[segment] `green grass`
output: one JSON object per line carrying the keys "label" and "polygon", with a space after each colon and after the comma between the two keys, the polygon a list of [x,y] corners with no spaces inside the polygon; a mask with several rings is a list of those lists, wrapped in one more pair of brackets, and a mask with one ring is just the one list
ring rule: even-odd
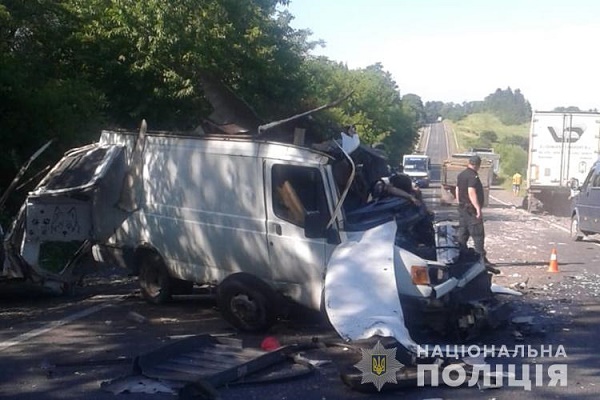
{"label": "green grass", "polygon": [[514,135],[524,137],[528,137],[530,123],[518,125],[509,126],[502,123],[497,117],[492,114],[486,113],[470,114],[465,118],[456,122],[449,121],[457,137],[460,149],[460,151],[466,151],[471,147],[469,143],[478,139],[481,132],[488,131],[492,131],[496,133],[498,137],[498,142],[502,142],[504,138]]}
{"label": "green grass", "polygon": [[468,148],[482,146],[478,142],[482,132],[491,131],[497,135],[497,139],[491,146],[495,152],[500,154],[500,178],[504,178],[503,184],[510,185],[510,178],[515,171],[519,171],[524,177],[526,174],[527,150],[519,146],[506,144],[505,139],[514,136],[518,136],[527,139],[529,135],[529,123],[518,125],[504,125],[497,117],[492,114],[486,113],[480,113],[476,114],[472,114],[461,120],[456,122],[448,121],[454,130],[457,140],[459,148],[456,152],[463,152],[468,150]]}

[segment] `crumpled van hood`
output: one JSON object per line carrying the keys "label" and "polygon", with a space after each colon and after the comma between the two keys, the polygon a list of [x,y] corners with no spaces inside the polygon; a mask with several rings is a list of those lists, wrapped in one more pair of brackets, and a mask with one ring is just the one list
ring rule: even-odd
{"label": "crumpled van hood", "polygon": [[409,350],[417,352],[417,345],[412,339],[405,325],[402,308],[398,294],[394,261],[395,248],[394,244],[397,227],[394,220],[363,232],[350,233],[347,241],[336,248],[327,266],[324,294],[325,308],[331,323],[340,336],[346,340],[355,340],[366,339],[376,335],[386,337],[393,337]]}

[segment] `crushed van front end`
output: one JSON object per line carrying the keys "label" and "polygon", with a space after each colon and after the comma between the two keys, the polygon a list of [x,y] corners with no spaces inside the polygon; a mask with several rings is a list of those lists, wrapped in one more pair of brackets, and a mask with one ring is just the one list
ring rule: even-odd
{"label": "crushed van front end", "polygon": [[[491,289],[491,275],[486,269],[482,259],[474,253],[462,256],[454,263],[444,264],[425,260],[403,249],[397,248],[398,256],[395,261],[396,276],[400,299],[405,317],[405,323],[411,332],[426,329],[442,336],[461,341],[476,337],[485,327],[495,327],[507,318],[509,310],[507,304],[498,300]],[[411,289],[407,281],[416,289]]]}
{"label": "crushed van front end", "polygon": [[463,341],[477,336],[484,327],[497,325],[507,313],[507,308],[495,297],[491,283],[491,277],[482,259],[471,250],[461,252],[455,241],[454,227],[447,223],[434,225],[434,244],[424,245],[421,240],[412,241],[405,237],[409,232],[401,227],[397,219],[370,228],[362,232],[352,232],[349,236],[349,241],[339,246],[334,253],[328,265],[325,281],[325,308],[332,324],[341,336],[348,340],[361,340],[374,336],[393,337],[409,351],[417,346],[412,337],[421,337],[422,327],[453,340]]}

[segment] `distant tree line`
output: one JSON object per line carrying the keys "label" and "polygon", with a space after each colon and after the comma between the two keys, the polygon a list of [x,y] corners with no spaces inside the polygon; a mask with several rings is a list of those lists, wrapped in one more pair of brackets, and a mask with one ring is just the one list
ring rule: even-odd
{"label": "distant tree line", "polygon": [[[499,89],[487,96],[481,101],[471,101],[460,104],[437,101],[431,101],[423,104],[419,96],[412,94],[407,94],[402,98],[405,104],[417,120],[423,123],[432,123],[442,119],[458,121],[472,114],[481,113],[488,113],[496,116],[502,124],[512,126],[527,123],[531,120],[532,112],[531,106],[519,89],[513,90],[508,88],[504,90]],[[487,129],[477,133],[477,137],[468,140],[467,146],[475,148],[493,148],[501,157],[501,169],[505,175],[512,175],[516,170],[525,175],[526,169],[528,145],[528,138],[515,134],[500,138],[492,129]]]}
{"label": "distant tree line", "polygon": [[462,119],[471,114],[484,112],[488,112],[498,117],[503,124],[508,125],[517,125],[531,121],[532,109],[530,103],[527,101],[519,89],[513,91],[510,87],[504,90],[498,88],[494,93],[489,95],[482,101],[477,101],[463,102],[462,104],[452,103],[446,103],[439,101],[434,101],[426,102],[423,108],[424,120],[429,123],[435,122],[439,117],[456,121]]}

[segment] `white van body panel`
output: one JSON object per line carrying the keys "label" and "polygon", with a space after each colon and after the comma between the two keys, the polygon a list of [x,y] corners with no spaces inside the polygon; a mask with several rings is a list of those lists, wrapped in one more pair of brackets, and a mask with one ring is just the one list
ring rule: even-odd
{"label": "white van body panel", "polygon": [[[234,139],[148,135],[145,139],[142,174],[142,199],[139,209],[129,217],[108,241],[111,245],[134,248],[142,244],[148,244],[160,253],[173,277],[196,282],[216,284],[232,273],[245,272],[265,280],[299,303],[319,309],[326,259],[334,249],[323,238],[309,239],[305,237],[303,228],[280,218],[273,212],[270,167],[278,164],[312,168],[326,181],[330,176],[324,172],[328,157],[310,150],[283,144]],[[102,144],[124,144],[131,150],[135,136],[105,130],[100,138]],[[331,213],[334,200],[328,197],[328,206]]]}

